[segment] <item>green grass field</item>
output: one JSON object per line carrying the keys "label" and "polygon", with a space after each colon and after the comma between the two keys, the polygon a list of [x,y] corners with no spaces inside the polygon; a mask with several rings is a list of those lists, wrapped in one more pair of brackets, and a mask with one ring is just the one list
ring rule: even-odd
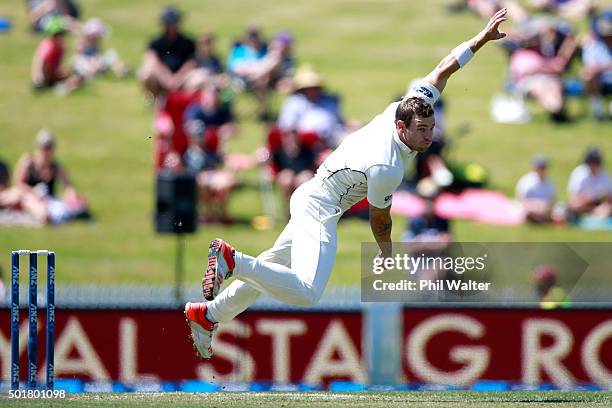
{"label": "green grass field", "polygon": [[[32,94],[29,85],[29,62],[40,37],[28,32],[23,4],[5,1],[0,2],[0,16],[10,17],[15,28],[0,38],[0,157],[13,165],[21,153],[32,149],[35,134],[42,126],[50,127],[59,137],[58,156],[70,171],[77,187],[89,198],[96,221],[41,229],[3,228],[0,232],[0,263],[6,270],[9,250],[20,248],[46,248],[58,251],[58,282],[108,284],[125,283],[168,283],[173,277],[174,237],[162,237],[153,233],[152,109],[147,107],[135,79],[120,81],[103,77],[69,97]],[[442,0],[424,2],[315,0],[307,2],[266,1],[213,1],[182,0],[179,7],[187,13],[186,30],[194,35],[209,29],[218,33],[218,50],[224,55],[231,41],[250,23],[260,24],[269,36],[279,29],[290,29],[297,37],[296,50],[299,61],[313,64],[321,71],[329,87],[343,96],[345,116],[365,120],[380,112],[414,78],[426,74],[453,47],[480,29],[482,22],[471,14],[445,15]],[[548,152],[552,159],[552,177],[563,198],[568,175],[588,144],[598,144],[609,156],[612,152],[611,124],[598,124],[587,118],[588,103],[574,100],[569,107],[578,120],[569,126],[553,126],[537,107],[532,124],[521,126],[494,125],[488,114],[491,96],[500,90],[506,76],[504,55],[493,46],[482,51],[468,68],[453,78],[445,92],[448,104],[448,124],[451,138],[457,127],[468,123],[473,131],[454,143],[450,155],[457,161],[479,161],[491,172],[492,186],[511,195],[518,177],[527,170],[530,157],[537,152]],[[99,17],[113,26],[112,36],[106,43],[117,50],[131,66],[137,67],[148,39],[157,31],[157,15],[166,0],[89,0],[83,3],[84,18]],[[610,241],[610,233],[589,233],[567,228],[521,226],[507,228],[458,221],[453,228],[457,241]],[[230,228],[204,226],[187,241],[188,282],[197,282],[209,239],[220,235],[247,253],[256,254],[271,245],[282,226],[266,232],[255,232],[247,222]],[[340,225],[337,265],[331,283],[356,283],[359,278],[359,242],[371,240],[368,223],[350,220]],[[243,96],[237,103],[241,133],[231,144],[230,151],[251,152],[263,141],[264,129],[253,119],[253,100]],[[246,221],[262,212],[256,170],[243,175],[244,186],[232,196],[231,213]],[[406,221],[396,217],[393,237],[398,237]]]}
{"label": "green grass field", "polygon": [[71,396],[63,400],[16,400],[0,399],[3,406],[35,407],[41,406],[52,407],[66,406],[107,407],[172,406],[177,408],[198,406],[213,407],[325,407],[330,408],[351,406],[356,407],[373,408],[414,407],[425,408],[442,406],[483,408],[544,407],[558,407],[571,408],[588,406],[593,407],[612,407],[612,393],[608,392],[469,392],[432,392],[392,392],[328,393],[247,393],[167,393],[87,394]]}

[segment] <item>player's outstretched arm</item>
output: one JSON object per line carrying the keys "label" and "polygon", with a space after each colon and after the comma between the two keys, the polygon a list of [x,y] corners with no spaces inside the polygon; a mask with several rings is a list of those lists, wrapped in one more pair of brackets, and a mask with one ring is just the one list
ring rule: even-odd
{"label": "player's outstretched arm", "polygon": [[501,39],[507,35],[503,32],[499,31],[499,27],[502,22],[506,20],[507,9],[504,8],[493,15],[483,30],[471,39],[461,44],[451,51],[430,74],[425,77],[424,80],[434,85],[441,93],[445,88],[448,78],[459,69],[467,64],[474,54],[484,46],[487,42]]}

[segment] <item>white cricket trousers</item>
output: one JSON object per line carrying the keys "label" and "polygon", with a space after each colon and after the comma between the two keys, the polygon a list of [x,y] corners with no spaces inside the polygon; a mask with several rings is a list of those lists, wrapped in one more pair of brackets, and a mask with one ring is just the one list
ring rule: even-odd
{"label": "white cricket trousers", "polygon": [[208,309],[214,319],[220,322],[229,321],[249,307],[263,293],[282,302],[297,306],[310,307],[318,302],[329,279],[335,260],[337,244],[337,224],[342,213],[341,209],[326,190],[320,185],[321,181],[315,178],[305,183],[294,192],[290,201],[290,221],[280,235],[271,249],[265,251],[255,258],[236,251],[235,256],[236,265],[233,274],[236,279],[217,296],[214,301],[208,303]]}

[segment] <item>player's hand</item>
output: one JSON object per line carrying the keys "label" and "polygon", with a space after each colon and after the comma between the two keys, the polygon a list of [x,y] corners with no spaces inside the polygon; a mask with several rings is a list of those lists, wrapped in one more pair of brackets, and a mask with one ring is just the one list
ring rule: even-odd
{"label": "player's hand", "polygon": [[506,37],[506,33],[499,31],[499,27],[501,23],[507,20],[507,9],[503,8],[493,15],[481,33],[485,41],[499,40],[500,39]]}

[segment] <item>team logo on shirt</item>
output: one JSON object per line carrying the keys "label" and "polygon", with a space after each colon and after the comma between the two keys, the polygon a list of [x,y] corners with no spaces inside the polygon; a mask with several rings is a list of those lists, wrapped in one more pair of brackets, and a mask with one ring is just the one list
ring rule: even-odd
{"label": "team logo on shirt", "polygon": [[389,201],[390,199],[391,201],[392,195],[389,195],[384,198],[385,203]]}
{"label": "team logo on shirt", "polygon": [[417,92],[415,93],[420,93],[424,95],[428,98],[433,98],[433,93],[428,89],[424,87],[418,87],[415,91]]}

